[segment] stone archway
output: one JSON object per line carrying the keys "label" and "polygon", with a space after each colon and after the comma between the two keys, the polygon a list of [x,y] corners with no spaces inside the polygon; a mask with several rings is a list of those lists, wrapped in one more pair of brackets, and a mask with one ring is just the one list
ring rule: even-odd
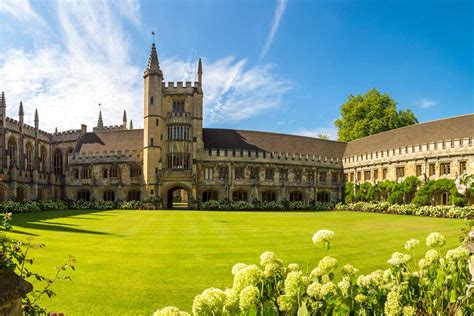
{"label": "stone archway", "polygon": [[184,208],[189,208],[191,204],[191,190],[182,185],[177,184],[172,186],[167,190],[165,195],[166,199],[164,205],[166,205],[167,209]]}

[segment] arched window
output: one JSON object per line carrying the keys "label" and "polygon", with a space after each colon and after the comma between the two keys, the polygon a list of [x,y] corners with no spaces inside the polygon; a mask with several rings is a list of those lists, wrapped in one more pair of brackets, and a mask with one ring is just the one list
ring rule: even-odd
{"label": "arched window", "polygon": [[30,171],[33,170],[33,147],[31,143],[29,141],[26,145],[26,170]]}
{"label": "arched window", "polygon": [[47,157],[47,150],[45,146],[41,146],[40,153],[40,163],[42,173],[47,171],[47,162],[48,164]]}
{"label": "arched window", "polygon": [[111,165],[110,172],[110,177],[113,178],[118,178],[119,176],[119,167],[117,165],[113,165],[112,167]]}
{"label": "arched window", "polygon": [[318,193],[317,194],[317,201],[320,202],[328,202],[330,201],[330,197],[329,193],[325,192],[320,192]]}
{"label": "arched window", "polygon": [[272,191],[264,191],[262,194],[262,201],[268,202],[275,201],[276,201],[276,193]]}
{"label": "arched window", "polygon": [[233,200],[236,201],[248,201],[248,193],[246,191],[240,190],[238,190],[233,192]]}
{"label": "arched window", "polygon": [[54,153],[53,160],[53,165],[54,173],[57,175],[62,175],[63,173],[63,155],[61,150],[60,149],[56,149]]}
{"label": "arched window", "polygon": [[90,201],[90,191],[86,190],[81,190],[77,192],[77,200]]}
{"label": "arched window", "polygon": [[5,201],[6,199],[6,191],[4,186],[0,186],[0,201]]}
{"label": "arched window", "polygon": [[136,190],[132,190],[128,192],[128,201],[137,201],[141,200],[141,195],[140,191]]}
{"label": "arched window", "polygon": [[205,202],[209,201],[210,200],[218,200],[218,193],[215,191],[204,191],[202,194],[202,201]]}
{"label": "arched window", "polygon": [[115,201],[115,192],[111,190],[108,190],[103,192],[103,200],[106,201]]}
{"label": "arched window", "polygon": [[140,177],[142,174],[142,170],[141,166],[137,165],[130,165],[130,176],[131,178]]}
{"label": "arched window", "polygon": [[303,194],[299,191],[294,191],[292,192],[291,192],[289,197],[290,199],[290,201],[302,201],[303,199]]}
{"label": "arched window", "polygon": [[11,137],[8,141],[8,156],[10,160],[10,165],[17,165],[17,143],[15,139],[16,138]]}
{"label": "arched window", "polygon": [[83,166],[81,170],[81,179],[90,179],[91,177],[91,168],[87,166]]}
{"label": "arched window", "polygon": [[18,187],[17,190],[17,201],[23,201],[27,200],[28,196],[27,195],[27,189],[24,187]]}
{"label": "arched window", "polygon": [[103,168],[102,171],[102,178],[108,178],[108,170],[107,168]]}

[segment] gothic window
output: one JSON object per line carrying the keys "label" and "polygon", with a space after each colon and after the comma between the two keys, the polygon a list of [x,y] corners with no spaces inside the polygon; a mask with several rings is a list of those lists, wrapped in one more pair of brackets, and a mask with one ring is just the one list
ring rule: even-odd
{"label": "gothic window", "polygon": [[325,192],[319,192],[318,191],[316,200],[319,202],[329,202],[330,200],[330,198],[329,193]]}
{"label": "gothic window", "polygon": [[417,165],[416,166],[416,176],[418,177],[422,175],[422,166],[423,165],[419,164]]}
{"label": "gothic window", "polygon": [[202,194],[202,201],[205,202],[209,201],[210,200],[218,200],[218,195],[216,191],[204,191]]}
{"label": "gothic window", "polygon": [[447,163],[441,163],[440,166],[440,175],[449,175],[450,173],[450,164],[449,162]]}
{"label": "gothic window", "polygon": [[150,138],[150,146],[154,146],[154,139],[152,138]]}
{"label": "gothic window", "polygon": [[382,169],[382,179],[385,180],[387,179],[387,176],[388,170],[389,169],[386,168]]}
{"label": "gothic window", "polygon": [[168,154],[168,168],[173,169],[189,169],[190,165],[189,163],[190,157],[190,155],[186,153],[175,153],[171,154]]}
{"label": "gothic window", "polygon": [[26,145],[26,170],[30,171],[33,170],[33,147],[31,143],[29,141]]}
{"label": "gothic window", "polygon": [[300,170],[294,170],[294,181],[297,182],[301,182],[302,180],[302,174]]}
{"label": "gothic window", "polygon": [[405,176],[405,167],[401,166],[402,167],[397,167],[396,170],[396,175],[397,179],[402,178]]}
{"label": "gothic window", "polygon": [[228,168],[226,167],[220,167],[219,170],[219,180],[224,181],[228,178]]}
{"label": "gothic window", "polygon": [[8,155],[10,160],[10,164],[12,165],[16,165],[17,163],[17,145],[16,141],[12,136],[8,141]]}
{"label": "gothic window", "polygon": [[307,172],[307,179],[308,183],[312,183],[310,184],[314,183],[315,179],[315,172],[311,170]]}
{"label": "gothic window", "polygon": [[318,181],[321,183],[326,183],[327,179],[327,172],[323,171],[321,171],[320,173],[319,171],[319,176]]}
{"label": "gothic window", "polygon": [[357,174],[357,181],[361,181],[362,180],[362,176],[360,171],[358,171]]}
{"label": "gothic window", "polygon": [[41,146],[40,153],[40,159],[41,171],[45,172],[47,169],[47,148],[46,150],[45,146]]}
{"label": "gothic window", "polygon": [[77,200],[90,201],[90,191],[86,190],[81,190],[77,192]]}
{"label": "gothic window", "polygon": [[368,181],[370,180],[371,174],[370,170],[366,170],[368,171],[364,171],[364,181]]}
{"label": "gothic window", "polygon": [[102,178],[108,178],[108,170],[107,168],[103,168],[102,171]]}
{"label": "gothic window", "polygon": [[338,184],[339,180],[338,177],[338,173],[335,171],[334,171],[330,174],[332,174],[332,183],[334,184]]}
{"label": "gothic window", "polygon": [[130,177],[133,178],[140,177],[142,174],[142,170],[141,166],[135,165],[131,165],[130,168]]}
{"label": "gothic window", "polygon": [[74,168],[73,171],[73,175],[74,179],[79,179],[79,170],[78,168]]}
{"label": "gothic window", "polygon": [[111,190],[108,190],[103,192],[103,200],[106,201],[115,201],[115,192]]}
{"label": "gothic window", "polygon": [[140,191],[136,190],[132,190],[128,192],[128,201],[139,201],[141,196]]}
{"label": "gothic window", "polygon": [[350,173],[349,177],[351,182],[354,182],[354,173],[352,173],[354,172]]}
{"label": "gothic window", "polygon": [[271,202],[276,201],[276,193],[272,191],[266,191],[262,192],[262,201],[267,202]]}
{"label": "gothic window", "polygon": [[252,167],[250,170],[250,177],[253,181],[254,180],[258,181],[260,177],[259,176],[259,168],[255,167]]}
{"label": "gothic window", "polygon": [[459,162],[459,174],[461,175],[466,173],[467,171],[467,163],[466,161],[463,161]]}
{"label": "gothic window", "polygon": [[184,100],[174,100],[173,103],[172,108],[172,112],[177,113],[184,113],[184,110],[185,104]]}
{"label": "gothic window", "polygon": [[430,163],[432,164],[429,164],[429,176],[434,176],[436,172],[435,173],[436,167],[434,163]]}
{"label": "gothic window", "polygon": [[191,139],[190,134],[190,128],[187,126],[169,126],[168,129],[168,139],[171,140],[189,140]]}
{"label": "gothic window", "polygon": [[63,173],[63,155],[61,150],[60,149],[56,149],[56,150],[54,153],[53,159],[53,163],[54,173],[57,175],[62,175]]}
{"label": "gothic window", "polygon": [[378,169],[375,169],[373,172],[373,176],[374,180],[378,180]]}
{"label": "gothic window", "polygon": [[295,192],[291,192],[289,197],[290,199],[290,201],[302,201],[303,199],[303,194],[299,191],[293,191]]}
{"label": "gothic window", "polygon": [[91,171],[90,167],[82,167],[81,172],[81,179],[90,179],[91,177]]}
{"label": "gothic window", "polygon": [[279,173],[280,181],[288,181],[288,169],[280,169]]}
{"label": "gothic window", "polygon": [[234,191],[232,197],[234,202],[235,201],[247,201],[248,199],[248,193],[246,191],[240,190],[236,190],[238,191]]}
{"label": "gothic window", "polygon": [[214,178],[214,168],[210,167],[206,167],[205,169],[204,167],[204,180],[213,180]]}
{"label": "gothic window", "polygon": [[243,180],[244,178],[244,168],[242,167],[236,167],[235,170],[235,180]]}
{"label": "gothic window", "polygon": [[110,177],[113,178],[118,178],[119,176],[119,167],[117,165],[113,165],[110,169]]}
{"label": "gothic window", "polygon": [[268,181],[273,181],[274,179],[274,172],[273,168],[266,168],[265,171],[265,180]]}
{"label": "gothic window", "polygon": [[150,98],[150,104],[153,105],[154,103],[154,98],[152,95]]}

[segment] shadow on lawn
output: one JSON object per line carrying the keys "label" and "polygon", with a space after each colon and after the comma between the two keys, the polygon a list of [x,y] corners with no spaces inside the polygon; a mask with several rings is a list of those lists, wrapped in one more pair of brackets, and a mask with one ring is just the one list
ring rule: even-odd
{"label": "shadow on lawn", "polygon": [[[17,227],[40,230],[44,230],[77,233],[82,233],[98,235],[111,235],[108,233],[97,231],[75,228],[72,226],[81,226],[76,224],[72,224],[55,222],[49,222],[48,220],[60,218],[73,217],[86,214],[91,215],[90,219],[103,220],[100,218],[92,218],[96,216],[112,216],[112,214],[98,214],[105,211],[95,210],[67,210],[65,211],[51,211],[35,213],[14,214],[12,224],[14,229],[13,232],[20,234],[38,236],[35,234],[16,230]],[[73,219],[85,219],[81,217],[77,217]]]}

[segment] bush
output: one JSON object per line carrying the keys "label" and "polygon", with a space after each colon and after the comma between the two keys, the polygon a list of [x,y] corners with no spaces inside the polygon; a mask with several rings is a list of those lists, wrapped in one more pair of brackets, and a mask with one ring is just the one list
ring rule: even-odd
{"label": "bush", "polygon": [[[440,249],[445,243],[445,237],[438,233],[432,233],[426,238],[426,243],[430,248],[418,263],[411,254],[395,252],[388,261],[389,269],[377,270],[365,275],[358,275],[358,269],[348,264],[339,269],[337,260],[328,256],[323,257],[311,272],[305,272],[296,264],[286,264],[272,252],[266,251],[260,257],[260,263],[250,265],[239,263],[232,268],[233,280],[232,286],[224,290],[213,288],[205,290],[194,299],[192,309],[194,315],[357,315],[469,315],[474,305],[470,298],[469,286],[471,277],[468,266],[469,251],[463,246],[447,251],[443,257]],[[329,251],[335,233],[322,229],[313,236],[313,243],[324,244]],[[174,307],[169,307],[156,311],[154,315],[190,315]],[[411,238],[405,245],[405,250],[411,253],[421,242]]]}

